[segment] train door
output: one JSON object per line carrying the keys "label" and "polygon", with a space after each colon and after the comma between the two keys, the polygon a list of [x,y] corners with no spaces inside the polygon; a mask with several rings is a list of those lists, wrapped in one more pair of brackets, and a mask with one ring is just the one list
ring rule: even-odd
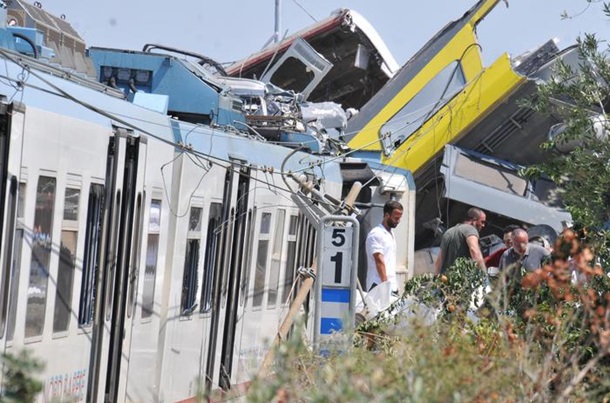
{"label": "train door", "polygon": [[[4,352],[4,348],[15,324],[11,325],[9,309],[15,310],[15,306],[9,306],[11,294],[16,294],[12,280],[14,273],[13,257],[17,255],[14,251],[13,243],[16,225],[18,194],[18,180],[16,176],[21,164],[21,143],[23,136],[24,114],[17,110],[13,104],[0,103],[0,178],[2,185],[0,189],[0,245],[1,249],[0,270],[0,338],[3,342],[0,351]],[[13,295],[12,301],[17,298]]]}
{"label": "train door", "polygon": [[227,171],[224,185],[222,219],[218,239],[220,243],[213,275],[212,312],[205,375],[205,381],[206,391],[213,389],[212,381],[218,378],[220,387],[226,390],[230,388],[233,361],[233,356],[239,311],[244,306],[239,304],[241,287],[239,283],[245,260],[243,254],[248,223],[247,216],[249,198],[250,176],[250,169],[241,162],[235,162]]}
{"label": "train door", "polygon": [[246,271],[245,264],[247,260],[244,254],[246,246],[245,242],[248,231],[247,225],[250,178],[250,168],[242,166],[238,171],[236,202],[233,218],[234,226],[232,241],[232,254],[228,265],[227,298],[227,308],[225,313],[224,336],[221,350],[220,381],[220,386],[225,390],[230,388],[233,369],[233,364],[238,320],[245,306],[238,304],[241,298],[239,294],[242,289],[240,281],[243,277],[242,272]]}
{"label": "train door", "polygon": [[100,244],[101,250],[98,264],[101,269],[97,279],[97,289],[102,297],[96,300],[94,324],[92,338],[91,367],[89,373],[89,387],[87,393],[87,401],[114,402],[121,400],[126,388],[131,324],[134,308],[142,224],[141,220],[144,197],[143,191],[146,154],[146,143],[144,139],[122,129],[116,129],[114,136],[110,138],[107,157],[104,215]]}

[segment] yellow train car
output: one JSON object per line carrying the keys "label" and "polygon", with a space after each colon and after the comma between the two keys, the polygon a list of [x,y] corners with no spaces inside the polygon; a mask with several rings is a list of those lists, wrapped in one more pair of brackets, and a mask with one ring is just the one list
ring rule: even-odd
{"label": "yellow train car", "polygon": [[[516,164],[527,165],[547,159],[538,146],[548,138],[549,128],[560,121],[551,115],[543,116],[521,105],[519,101],[534,94],[539,81],[549,79],[558,60],[578,66],[577,53],[573,47],[560,51],[552,40],[535,50],[513,58],[505,53],[488,67],[484,67],[476,33],[477,24],[498,4],[500,0],[481,0],[460,18],[448,24],[423,46],[367,104],[348,121],[347,140],[351,149],[364,153],[370,152],[372,159],[379,158],[382,164],[412,171],[417,185],[416,238],[416,249],[434,244],[437,232],[429,222],[443,222],[447,227],[458,221],[467,204],[473,204],[490,211],[493,225],[487,230],[492,233],[516,217],[509,204],[481,194],[471,194],[472,200],[448,200],[446,179],[440,169],[443,164],[443,152],[447,145],[455,145],[474,151],[483,156],[511,161]],[[514,194],[514,183],[493,185],[502,187],[501,191],[516,197],[525,197],[525,194]],[[535,201],[544,201],[544,195],[534,195]]]}
{"label": "yellow train car", "polygon": [[542,47],[538,54],[528,56],[536,61],[535,65],[511,58],[505,53],[490,66],[484,68],[475,30],[478,23],[498,4],[499,0],[481,0],[457,21],[449,23],[406,63],[376,96],[372,98],[348,124],[348,144],[353,149],[368,151],[382,151],[382,163],[410,170],[416,175],[431,159],[442,151],[445,145],[455,143],[474,128],[500,106],[504,105],[531,81],[530,75],[546,62],[556,56],[558,50]]}
{"label": "yellow train car", "polygon": [[425,45],[367,105],[349,122],[348,131],[352,136],[348,144],[353,149],[383,152],[382,163],[407,169],[415,173],[421,168],[448,143],[453,142],[525,82],[526,78],[513,70],[508,55],[504,55],[488,68],[484,68],[475,31],[477,25],[497,4],[500,0],[482,0],[459,20],[450,23]]}

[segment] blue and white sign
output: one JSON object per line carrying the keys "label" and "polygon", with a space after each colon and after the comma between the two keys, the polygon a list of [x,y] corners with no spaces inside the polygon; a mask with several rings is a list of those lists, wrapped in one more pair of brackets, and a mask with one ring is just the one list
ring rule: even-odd
{"label": "blue and white sign", "polygon": [[318,280],[316,286],[316,296],[317,294],[315,340],[323,344],[332,333],[340,332],[353,325],[357,270],[356,265],[358,253],[358,239],[359,223],[353,217],[339,216],[323,217],[320,223],[319,234],[320,234],[318,250]]}
{"label": "blue and white sign", "polygon": [[322,287],[321,296],[321,307],[320,330],[320,334],[325,335],[329,335],[335,332],[343,330],[343,320],[349,317],[351,293],[351,289],[339,289]]}

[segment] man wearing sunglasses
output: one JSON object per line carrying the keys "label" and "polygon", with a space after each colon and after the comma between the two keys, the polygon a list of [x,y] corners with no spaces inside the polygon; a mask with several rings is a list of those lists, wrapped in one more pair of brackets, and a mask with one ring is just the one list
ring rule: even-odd
{"label": "man wearing sunglasses", "polygon": [[447,230],[443,235],[440,247],[440,251],[435,263],[436,270],[437,274],[443,274],[454,264],[457,258],[462,257],[470,258],[475,261],[484,272],[486,272],[486,267],[480,247],[479,242],[479,231],[483,229],[486,223],[486,214],[480,209],[472,206],[467,212],[463,222]]}

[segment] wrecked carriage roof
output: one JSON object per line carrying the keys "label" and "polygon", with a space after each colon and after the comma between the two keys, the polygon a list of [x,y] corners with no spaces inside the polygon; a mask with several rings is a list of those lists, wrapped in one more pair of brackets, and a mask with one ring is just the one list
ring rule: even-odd
{"label": "wrecked carriage roof", "polygon": [[[226,70],[231,77],[260,78],[270,65],[281,57],[298,38],[302,38],[333,65],[332,69],[315,89],[309,98],[311,102],[332,101],[340,104],[345,108],[360,108],[390,79],[400,67],[374,27],[362,16],[353,10],[340,9],[335,11],[328,17],[288,37],[276,44],[266,48],[230,65]],[[274,84],[282,88],[291,89],[291,85],[299,84],[271,80]]]}

